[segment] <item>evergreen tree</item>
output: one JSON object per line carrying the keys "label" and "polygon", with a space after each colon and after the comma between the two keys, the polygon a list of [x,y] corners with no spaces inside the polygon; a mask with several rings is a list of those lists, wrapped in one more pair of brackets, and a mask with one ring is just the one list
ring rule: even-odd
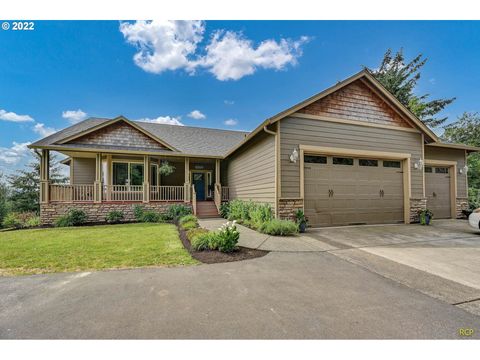
{"label": "evergreen tree", "polygon": [[4,176],[1,172],[0,175],[0,228],[3,221],[3,220],[6,215],[8,211],[8,200],[7,202],[8,196],[8,189],[7,185],[4,180]]}
{"label": "evergreen tree", "polygon": [[[18,170],[12,175],[6,176],[10,187],[9,201],[11,206],[11,210],[17,212],[39,212],[40,166],[39,158],[35,158],[37,159],[28,164],[25,169]],[[51,156],[50,161],[50,180],[54,183],[65,183],[68,179],[62,175],[58,162],[55,156]]]}
{"label": "evergreen tree", "polygon": [[427,61],[422,54],[417,55],[414,59],[406,63],[402,49],[393,55],[391,49],[387,49],[379,68],[375,70],[369,69],[373,76],[378,80],[404,105],[414,114],[427,125],[433,127],[441,126],[447,119],[447,117],[436,117],[445,107],[453,102],[455,98],[446,99],[428,100],[429,94],[419,95],[414,94],[417,83],[421,76],[420,71]]}

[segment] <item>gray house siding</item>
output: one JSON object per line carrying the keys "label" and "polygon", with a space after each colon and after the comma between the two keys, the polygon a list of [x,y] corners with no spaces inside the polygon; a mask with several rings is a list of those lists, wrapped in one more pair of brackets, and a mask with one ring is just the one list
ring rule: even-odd
{"label": "gray house siding", "polygon": [[230,191],[230,198],[235,199],[250,200],[263,203],[269,203],[275,208],[275,136],[265,133],[261,133],[248,144],[233,154],[228,160],[227,172],[228,184]]}
{"label": "gray house siding", "polygon": [[467,174],[458,174],[458,169],[463,168],[466,162],[465,154],[465,150],[456,149],[425,146],[425,159],[436,160],[457,161],[457,197],[467,197]]}
{"label": "gray house siding", "polygon": [[420,133],[372,127],[293,117],[288,117],[281,120],[280,132],[281,184],[280,197],[287,198],[295,198],[300,196],[300,179],[299,162],[293,163],[289,161],[289,156],[294,148],[300,145],[346,148],[350,149],[405,153],[411,154],[412,165],[411,172],[411,187],[412,197],[423,197],[423,172],[413,169],[413,163],[422,157],[422,138]]}

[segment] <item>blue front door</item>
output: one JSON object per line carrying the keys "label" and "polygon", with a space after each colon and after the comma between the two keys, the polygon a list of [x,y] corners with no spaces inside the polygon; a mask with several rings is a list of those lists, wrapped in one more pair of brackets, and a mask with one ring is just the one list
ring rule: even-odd
{"label": "blue front door", "polygon": [[192,175],[193,180],[193,184],[195,188],[197,199],[201,201],[205,200],[205,173],[199,173],[193,172]]}

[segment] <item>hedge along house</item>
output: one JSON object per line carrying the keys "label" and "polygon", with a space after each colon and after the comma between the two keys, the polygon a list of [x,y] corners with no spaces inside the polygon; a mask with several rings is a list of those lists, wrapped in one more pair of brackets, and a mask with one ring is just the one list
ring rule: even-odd
{"label": "hedge along house", "polygon": [[[122,117],[111,119],[88,119],[32,144],[32,148],[41,150],[41,220],[47,225],[70,208],[83,208],[91,221],[102,221],[107,211],[120,208],[131,220],[133,204],[138,203],[160,210],[172,202],[187,203],[200,216],[216,216],[222,200],[239,199],[271,204],[277,218],[292,218],[296,209],[304,209],[312,226],[411,222],[417,220],[417,210],[431,208],[437,218],[457,218],[468,207],[466,155],[480,148],[461,145],[441,143],[437,136],[401,104],[367,71],[361,72],[312,97],[266,120],[250,133],[231,131],[134,122]],[[68,156],[71,176],[69,185],[50,184],[48,177],[49,153],[52,149]],[[174,174],[161,176],[158,169],[162,161],[169,161],[175,168]]]}

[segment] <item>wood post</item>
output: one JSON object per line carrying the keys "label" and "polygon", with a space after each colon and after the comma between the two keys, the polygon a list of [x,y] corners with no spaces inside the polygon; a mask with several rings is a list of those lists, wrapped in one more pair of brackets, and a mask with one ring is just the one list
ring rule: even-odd
{"label": "wood post", "polygon": [[190,172],[189,173],[190,167],[189,157],[185,157],[185,161],[184,184],[184,202],[189,202],[190,200],[190,180],[189,176]]}
{"label": "wood post", "polygon": [[149,203],[150,201],[150,158],[148,155],[144,155],[144,171],[143,192],[143,202],[145,203]]}
{"label": "wood post", "polygon": [[94,202],[97,203],[101,203],[102,201],[102,154],[97,152],[96,156],[95,171],[94,193]]}
{"label": "wood post", "polygon": [[219,180],[221,179],[220,174],[220,167],[221,169],[220,163],[220,159],[216,159],[215,166],[215,183],[216,185],[220,185],[221,181]]}
{"label": "wood post", "polygon": [[40,157],[40,203],[44,204],[49,202],[49,187],[50,183],[49,174],[50,173],[49,169],[50,155],[49,150],[42,149]]}
{"label": "wood post", "polygon": [[107,187],[106,188],[106,197],[107,201],[111,201],[112,186],[113,182],[113,178],[112,169],[113,171],[112,164],[112,155],[108,154],[110,155],[107,155],[107,167],[105,179]]}

